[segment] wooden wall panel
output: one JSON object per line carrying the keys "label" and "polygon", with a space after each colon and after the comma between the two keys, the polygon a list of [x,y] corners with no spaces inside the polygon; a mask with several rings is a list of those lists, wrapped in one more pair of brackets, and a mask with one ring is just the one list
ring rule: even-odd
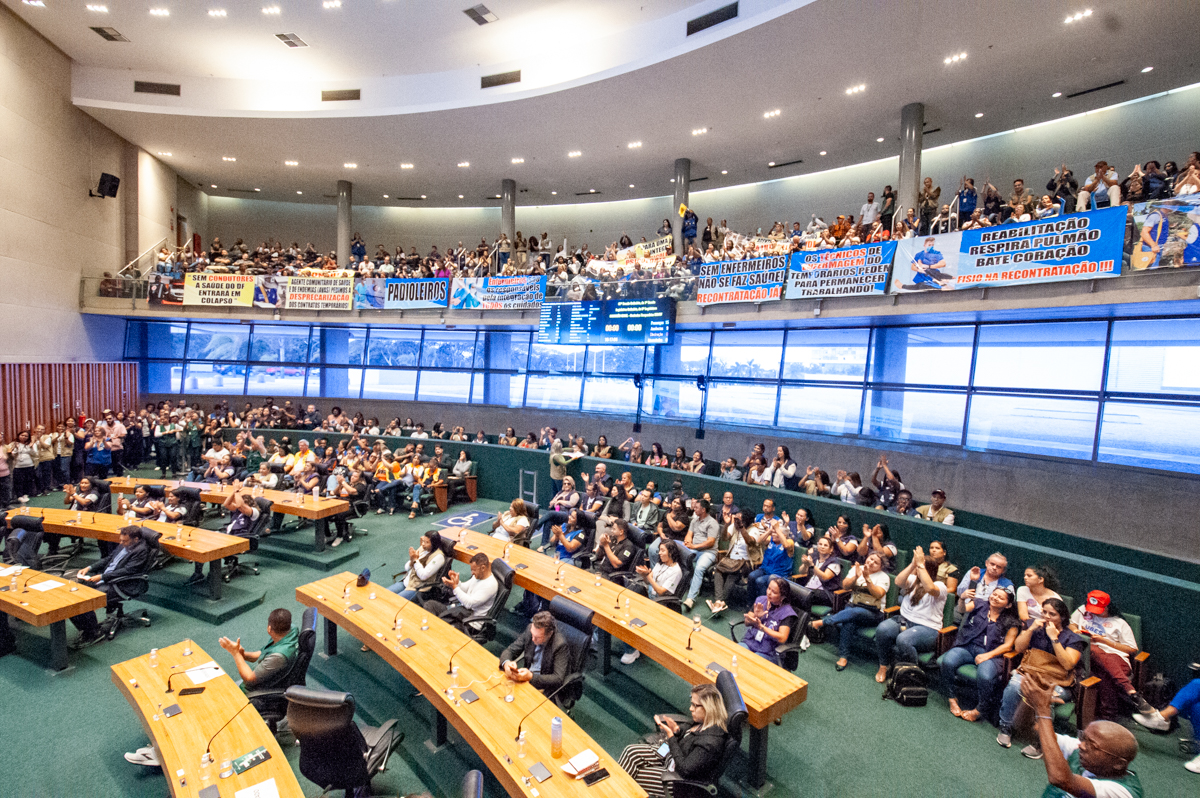
{"label": "wooden wall panel", "polygon": [[85,415],[96,418],[104,408],[131,410],[138,407],[138,379],[137,364],[132,362],[107,363],[0,363],[0,427],[7,443],[21,430],[43,424],[53,430],[53,425],[69,416]]}

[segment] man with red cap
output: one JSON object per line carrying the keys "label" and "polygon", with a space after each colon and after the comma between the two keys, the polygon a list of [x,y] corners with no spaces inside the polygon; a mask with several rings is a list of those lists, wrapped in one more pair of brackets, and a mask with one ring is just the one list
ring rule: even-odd
{"label": "man with red cap", "polygon": [[1116,608],[1108,594],[1100,590],[1094,590],[1087,594],[1086,603],[1073,612],[1069,629],[1091,640],[1090,656],[1093,675],[1100,678],[1097,705],[1097,717],[1105,719],[1116,719],[1121,701],[1125,701],[1142,714],[1154,710],[1138,692],[1130,680],[1132,670],[1129,657],[1138,653],[1139,649],[1131,628]]}

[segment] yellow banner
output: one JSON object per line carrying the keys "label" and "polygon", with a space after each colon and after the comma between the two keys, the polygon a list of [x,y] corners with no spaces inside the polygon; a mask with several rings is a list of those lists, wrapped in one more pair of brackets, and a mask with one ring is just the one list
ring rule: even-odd
{"label": "yellow banner", "polygon": [[201,273],[185,275],[183,298],[183,305],[228,306],[239,306],[250,307],[253,303],[255,278],[251,275],[231,274],[213,274]]}

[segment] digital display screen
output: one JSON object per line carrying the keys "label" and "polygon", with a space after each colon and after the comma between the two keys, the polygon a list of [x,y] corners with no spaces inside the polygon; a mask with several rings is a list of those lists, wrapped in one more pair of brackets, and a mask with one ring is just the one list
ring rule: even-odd
{"label": "digital display screen", "polygon": [[560,303],[543,303],[540,312],[538,343],[558,345],[668,345],[672,343],[675,324],[676,301],[669,298],[625,299],[594,302]]}

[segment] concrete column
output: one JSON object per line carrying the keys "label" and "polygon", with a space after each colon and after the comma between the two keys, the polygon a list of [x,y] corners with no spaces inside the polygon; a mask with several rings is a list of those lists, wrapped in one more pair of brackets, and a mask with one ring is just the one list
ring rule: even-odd
{"label": "concrete column", "polygon": [[[349,330],[342,328],[326,328],[320,330],[320,363],[322,367],[321,396],[337,398],[357,398],[357,392],[354,397],[349,397],[349,368],[345,365],[349,359]],[[341,251],[339,246],[339,260]]]}
{"label": "concrete column", "polygon": [[921,184],[921,161],[924,118],[924,107],[922,103],[912,103],[902,107],[901,118],[901,151],[899,165],[896,218],[902,219],[906,216],[907,208],[917,208],[917,199]]}
{"label": "concrete column", "polygon": [[139,151],[137,145],[127,144],[122,149],[121,181],[118,196],[122,208],[124,255],[121,263],[116,265],[113,272],[130,262],[139,255]]}
{"label": "concrete column", "polygon": [[674,195],[674,202],[669,215],[673,232],[674,250],[677,255],[682,255],[684,252],[682,230],[682,219],[678,213],[680,205],[687,205],[689,201],[690,167],[690,159],[681,158],[675,160],[674,167],[675,188]]}
{"label": "concrete column", "polygon": [[514,179],[502,179],[502,190],[501,197],[502,201],[501,212],[501,233],[505,234],[510,242],[515,239],[515,219],[516,185]]}
{"label": "concrete column", "polygon": [[[879,327],[874,330],[870,378],[872,382],[901,384],[905,382],[910,330],[900,327]],[[873,437],[901,438],[899,432],[903,424],[904,392],[897,391],[872,391],[869,395],[867,408],[869,424],[863,423],[864,433]]]}
{"label": "concrete column", "polygon": [[339,267],[344,267],[349,263],[352,229],[352,182],[343,180],[337,182],[337,221],[336,242],[337,262]]}

